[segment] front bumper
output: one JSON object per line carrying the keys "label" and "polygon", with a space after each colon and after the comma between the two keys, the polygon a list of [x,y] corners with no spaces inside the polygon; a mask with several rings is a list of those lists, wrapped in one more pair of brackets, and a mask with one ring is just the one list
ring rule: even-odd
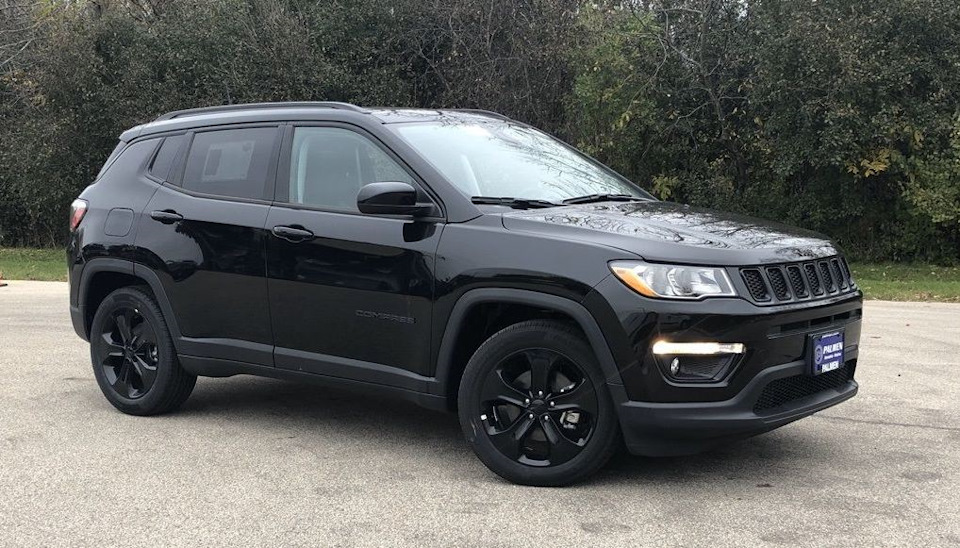
{"label": "front bumper", "polygon": [[631,453],[648,456],[669,456],[694,454],[728,442],[764,433],[842,402],[854,396],[858,390],[858,384],[853,378],[857,359],[850,359],[840,371],[847,377],[834,385],[808,394],[798,391],[802,395],[771,408],[758,408],[761,397],[772,382],[782,379],[815,379],[806,375],[806,361],[798,361],[768,368],[759,374],[735,397],[725,401],[686,403],[658,403],[626,401],[619,404],[618,413],[625,441]]}
{"label": "front bumper", "polygon": [[[692,454],[720,444],[766,432],[849,399],[857,393],[858,385],[853,376],[858,358],[862,313],[862,296],[859,292],[816,302],[761,308],[741,299],[711,299],[700,302],[651,302],[608,278],[584,301],[599,321],[620,373],[608,379],[628,449],[635,454],[654,456]],[[714,341],[745,344],[747,351],[731,369],[715,382],[681,382],[671,379],[650,350],[656,340],[676,342]],[[816,377],[808,374],[807,349],[809,335],[839,329],[845,331],[845,367]]]}

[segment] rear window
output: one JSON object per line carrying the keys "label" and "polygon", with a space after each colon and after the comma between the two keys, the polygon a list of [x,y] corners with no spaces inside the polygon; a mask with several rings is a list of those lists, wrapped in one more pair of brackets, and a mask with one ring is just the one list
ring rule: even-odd
{"label": "rear window", "polygon": [[249,128],[241,129],[209,131],[196,134],[191,145],[187,158],[183,180],[183,187],[188,190],[222,196],[255,199],[265,199],[269,165],[278,132],[276,128]]}

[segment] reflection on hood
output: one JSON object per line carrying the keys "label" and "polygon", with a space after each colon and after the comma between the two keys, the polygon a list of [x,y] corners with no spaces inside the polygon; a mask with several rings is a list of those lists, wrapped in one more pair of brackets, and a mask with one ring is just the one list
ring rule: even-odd
{"label": "reflection on hood", "polygon": [[541,223],[568,228],[573,232],[586,231],[616,236],[628,236],[637,241],[632,246],[619,237],[616,244],[608,240],[608,245],[634,251],[642,256],[661,255],[650,243],[666,244],[668,248],[659,248],[660,253],[676,246],[706,250],[766,250],[775,252],[773,256],[766,252],[758,262],[799,260],[836,254],[836,250],[826,238],[813,232],[747,216],[704,209],[668,202],[651,201],[646,202],[602,203],[577,206],[508,212],[503,214],[505,227],[509,229],[537,230],[530,223]]}

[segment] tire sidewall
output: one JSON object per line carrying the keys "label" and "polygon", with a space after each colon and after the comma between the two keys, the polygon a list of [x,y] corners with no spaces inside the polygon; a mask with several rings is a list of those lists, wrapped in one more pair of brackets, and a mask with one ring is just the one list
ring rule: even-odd
{"label": "tire sidewall", "polygon": [[[536,327],[519,324],[505,329],[490,337],[477,351],[468,363],[460,386],[458,414],[464,434],[480,460],[492,470],[508,480],[531,485],[559,485],[572,483],[588,475],[603,465],[609,456],[610,448],[619,433],[619,425],[614,406],[595,356],[589,344],[570,330],[551,327]],[[519,351],[533,348],[543,348],[559,353],[580,367],[590,379],[596,392],[598,407],[597,426],[586,446],[581,453],[569,461],[555,466],[537,467],[519,463],[501,454],[488,438],[478,412],[480,403],[479,386],[503,359]]]}
{"label": "tire sidewall", "polygon": [[[121,288],[108,295],[101,303],[94,317],[91,327],[90,338],[92,343],[90,347],[91,357],[95,378],[103,393],[110,403],[125,413],[136,414],[147,414],[159,406],[173,382],[174,368],[178,366],[171,337],[157,305],[145,294],[139,290],[128,288]],[[109,384],[101,366],[103,356],[99,355],[99,344],[94,344],[95,338],[101,336],[104,326],[114,311],[124,307],[132,307],[138,312],[156,333],[158,356],[157,376],[152,386],[142,397],[132,399],[119,395]]]}

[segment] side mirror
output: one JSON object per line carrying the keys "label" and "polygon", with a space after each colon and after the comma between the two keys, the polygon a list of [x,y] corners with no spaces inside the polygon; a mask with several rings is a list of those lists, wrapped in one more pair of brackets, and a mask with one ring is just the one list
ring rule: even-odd
{"label": "side mirror", "polygon": [[361,188],[357,197],[357,206],[360,212],[368,214],[393,215],[403,215],[422,216],[430,214],[435,207],[429,203],[417,203],[417,190],[410,184],[403,182],[379,182],[367,184]]}

